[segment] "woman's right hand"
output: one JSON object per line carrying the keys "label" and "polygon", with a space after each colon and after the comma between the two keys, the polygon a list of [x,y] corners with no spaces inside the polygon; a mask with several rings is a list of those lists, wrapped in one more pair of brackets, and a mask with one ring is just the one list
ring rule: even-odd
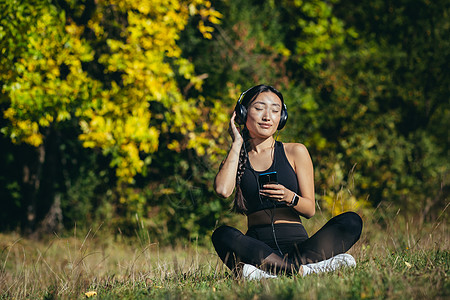
{"label": "woman's right hand", "polygon": [[237,143],[242,145],[243,141],[242,135],[240,134],[239,130],[236,126],[235,121],[236,113],[237,112],[233,111],[233,114],[230,120],[229,128],[228,131],[233,141],[233,143]]}

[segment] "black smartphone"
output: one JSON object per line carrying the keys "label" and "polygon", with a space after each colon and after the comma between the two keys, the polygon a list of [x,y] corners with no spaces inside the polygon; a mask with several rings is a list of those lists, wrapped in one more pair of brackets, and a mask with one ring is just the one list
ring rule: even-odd
{"label": "black smartphone", "polygon": [[269,183],[276,184],[278,183],[277,177],[277,173],[275,170],[274,172],[270,172],[259,174],[259,178],[258,178],[260,190],[264,188],[263,187],[264,185]]}

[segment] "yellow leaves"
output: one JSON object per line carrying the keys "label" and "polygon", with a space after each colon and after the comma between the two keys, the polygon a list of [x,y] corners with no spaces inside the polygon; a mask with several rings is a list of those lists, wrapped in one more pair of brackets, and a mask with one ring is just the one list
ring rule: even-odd
{"label": "yellow leaves", "polygon": [[140,157],[140,152],[149,153],[155,152],[158,147],[159,131],[155,128],[150,126],[151,113],[146,102],[134,102],[129,99],[123,99],[119,102],[117,98],[103,99],[101,107],[97,110],[92,110],[86,111],[86,115],[91,121],[80,121],[80,126],[83,131],[79,138],[84,142],[84,147],[96,147],[104,149],[105,152],[111,152],[114,157],[111,165],[116,168],[116,173],[120,181],[128,182],[132,182],[134,176],[142,171],[144,164]]}
{"label": "yellow leaves", "polygon": [[193,15],[197,14],[197,8],[195,4],[194,3],[190,3],[188,6],[189,15],[191,16],[195,16]]}
{"label": "yellow leaves", "polygon": [[208,17],[209,22],[210,22],[214,24],[220,24],[221,21],[219,20],[224,16],[219,12],[214,10],[210,10],[209,13],[209,19]]}
{"label": "yellow leaves", "polygon": [[205,8],[200,9],[198,13],[202,18],[203,19],[199,21],[198,28],[201,33],[202,33],[203,37],[207,39],[211,39],[212,38],[212,34],[211,34],[214,30],[213,26],[206,25],[204,21],[206,21],[212,24],[219,24],[220,22],[220,18],[222,18],[222,14],[219,12],[214,10],[211,6],[211,2],[210,1],[206,1],[202,4],[204,4]]}
{"label": "yellow leaves", "polygon": [[[98,148],[111,157],[111,165],[115,168],[120,183],[132,182],[135,175],[143,171],[144,166],[150,162],[148,155],[158,150],[160,134],[176,133],[186,135],[184,140],[168,141],[169,149],[176,151],[193,147],[201,156],[213,150],[210,133],[218,128],[218,122],[210,126],[201,122],[223,113],[219,108],[209,111],[202,106],[204,99],[184,99],[175,77],[179,73],[196,89],[200,89],[205,76],[196,76],[193,64],[181,57],[181,50],[177,44],[181,32],[194,14],[200,15],[199,30],[207,38],[212,38],[213,24],[218,24],[222,15],[213,9],[210,1],[200,0],[161,0],[145,1],[123,0],[98,0],[96,10],[86,25],[99,40],[106,41],[109,50],[95,52],[83,37],[86,28],[73,22],[65,22],[63,15],[45,6],[39,13],[38,21],[32,25],[27,41],[28,49],[14,64],[18,76],[10,80],[13,73],[0,75],[5,84],[4,89],[10,100],[10,107],[3,115],[11,124],[5,130],[14,141],[27,143],[36,146],[42,143],[42,129],[77,116],[82,132],[79,137],[86,148]],[[106,74],[120,73],[120,85],[113,81],[108,83],[111,88],[105,88],[102,82],[97,81],[83,71],[82,63],[93,61],[95,54],[100,55],[98,63],[102,65]],[[122,15],[128,17],[121,27],[120,38],[104,28],[106,22],[117,22],[106,18],[111,15]],[[156,116],[151,114],[149,103],[157,102],[161,107]]]}
{"label": "yellow leaves", "polygon": [[212,37],[211,31],[212,33],[214,30],[214,28],[210,26],[206,26],[202,20],[200,20],[198,26],[199,30],[205,38],[209,39],[213,38]]}
{"label": "yellow leaves", "polygon": [[[112,39],[107,39],[107,44],[113,53],[118,52],[123,44],[122,42]],[[105,57],[107,57],[106,55]]]}
{"label": "yellow leaves", "polygon": [[83,33],[84,29],[83,26],[78,26],[74,23],[72,23],[65,26],[65,28],[66,32],[73,36],[79,36]]}
{"label": "yellow leaves", "polygon": [[140,12],[144,14],[148,14],[150,11],[150,1],[139,1],[138,6],[139,13]]}
{"label": "yellow leaves", "polygon": [[[17,76],[13,78],[3,73],[1,79],[5,82],[4,89],[10,100],[8,112],[3,116],[11,122],[9,130],[12,139],[17,142],[25,142],[35,146],[39,145],[42,141],[42,136],[39,132],[41,128],[47,127],[56,122],[60,122],[70,119],[73,112],[67,109],[75,100],[79,103],[87,100],[90,94],[87,85],[88,80],[91,88],[95,88],[97,84],[87,78],[81,67],[81,61],[88,61],[93,59],[92,49],[83,41],[79,39],[82,29],[74,25],[65,25],[58,14],[54,10],[42,8],[36,23],[31,24],[27,47],[27,51],[24,51],[16,62],[14,66],[17,71]],[[65,80],[61,79],[60,65],[65,65],[68,70]]]}
{"label": "yellow leaves", "polygon": [[127,153],[120,161],[117,165],[117,174],[120,179],[125,180],[132,183],[133,178],[137,173],[141,173],[144,163],[139,157],[139,151],[136,144],[133,142],[129,142],[131,143],[122,144],[120,149],[122,153]]}
{"label": "yellow leaves", "polygon": [[178,152],[182,151],[181,150],[181,146],[179,141],[175,140],[172,141],[172,142],[168,144],[168,149]]}
{"label": "yellow leaves", "polygon": [[322,201],[323,199],[322,205],[324,208],[331,212],[333,216],[338,215],[344,212],[349,211],[354,211],[365,208],[370,207],[370,203],[365,198],[358,199],[353,195],[350,194],[343,190],[336,193],[329,190],[325,195],[321,196]]}
{"label": "yellow leaves", "polygon": [[97,292],[95,291],[90,291],[85,293],[86,298],[89,298],[97,295]]}
{"label": "yellow leaves", "polygon": [[[157,7],[155,3],[151,3],[153,12],[151,16],[144,15],[138,11],[134,12],[130,11],[128,14],[128,19],[129,25],[127,29],[129,34],[128,39],[128,43],[132,44],[136,44],[147,49],[151,48],[156,51],[166,51],[170,52],[174,49],[179,49],[175,42],[179,38],[178,34],[186,26],[188,19],[188,15],[182,11],[175,10],[174,6],[168,5],[162,10],[158,9],[154,9]],[[145,4],[150,6],[150,3]]]}
{"label": "yellow leaves", "polygon": [[[105,32],[104,33],[104,28],[97,22],[94,20],[92,19],[88,21],[88,26],[95,34],[97,38],[103,36]],[[99,19],[103,18],[102,17],[102,15],[100,12],[99,15]]]}
{"label": "yellow leaves", "polygon": [[24,142],[36,147],[42,144],[43,140],[42,134],[39,133],[39,127],[37,123],[29,121],[30,120],[22,120],[24,121],[19,121],[16,123],[16,127],[12,135],[13,141],[16,142],[23,140]]}
{"label": "yellow leaves", "polygon": [[52,123],[54,119],[51,115],[47,114],[46,113],[43,117],[38,120],[39,125],[42,127],[47,127]]}

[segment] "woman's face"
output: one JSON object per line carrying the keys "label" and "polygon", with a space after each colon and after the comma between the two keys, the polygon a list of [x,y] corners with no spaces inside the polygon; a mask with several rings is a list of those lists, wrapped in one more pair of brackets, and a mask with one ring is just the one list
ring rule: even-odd
{"label": "woman's face", "polygon": [[276,131],[280,120],[282,107],[282,103],[279,97],[275,94],[269,91],[270,92],[264,92],[258,95],[256,99],[251,103],[247,109],[247,118],[246,125],[252,137],[257,137],[266,138],[273,135]]}

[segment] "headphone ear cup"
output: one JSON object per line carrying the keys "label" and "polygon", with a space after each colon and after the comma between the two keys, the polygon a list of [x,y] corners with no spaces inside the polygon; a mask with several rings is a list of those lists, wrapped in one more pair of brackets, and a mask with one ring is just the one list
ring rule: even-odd
{"label": "headphone ear cup", "polygon": [[277,130],[281,130],[285,125],[287,121],[288,117],[287,109],[285,105],[283,105],[283,108],[281,112],[280,122],[279,122]]}
{"label": "headphone ear cup", "polygon": [[237,103],[235,109],[236,115],[235,119],[236,123],[240,125],[244,125],[246,120],[247,110],[241,103]]}

